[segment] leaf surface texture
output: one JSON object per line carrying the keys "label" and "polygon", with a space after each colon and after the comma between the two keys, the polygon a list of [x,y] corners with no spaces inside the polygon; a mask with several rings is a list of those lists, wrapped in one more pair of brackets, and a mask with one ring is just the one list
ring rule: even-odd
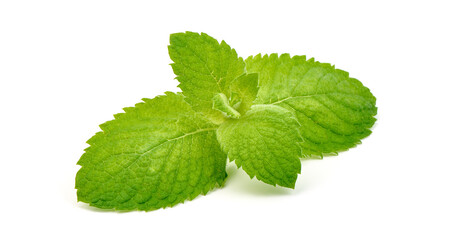
{"label": "leaf surface texture", "polygon": [[377,111],[375,98],[367,88],[358,80],[350,77],[347,72],[340,70],[329,64],[317,62],[312,59],[306,60],[306,56],[295,56],[291,58],[288,53],[282,55],[273,54],[263,56],[259,55],[246,59],[247,72],[259,74],[259,89],[255,104],[268,104],[280,106],[293,111],[297,117],[300,124],[300,132],[304,140],[302,144],[302,151],[304,158],[316,155],[331,154],[348,149],[354,146],[371,133],[370,129],[374,124]]}
{"label": "leaf surface texture", "polygon": [[76,177],[76,184],[78,200],[100,208],[123,210],[152,210],[175,205],[188,199],[192,199],[201,194],[205,194],[214,187],[222,185],[226,175],[225,168],[227,156],[221,150],[216,138],[215,126],[199,114],[193,111],[182,95],[167,92],[165,96],[160,96],[153,99],[147,99],[133,107],[125,108],[125,113],[115,115],[115,120],[104,123],[100,126],[103,131],[98,133],[87,142],[91,145],[85,151],[78,164],[82,166]]}
{"label": "leaf surface texture", "polygon": [[243,116],[237,120],[228,120],[221,125],[217,131],[217,138],[221,145],[223,150],[227,153],[230,160],[235,162],[237,166],[242,168],[251,178],[255,177],[259,180],[272,185],[278,185],[290,188],[294,188],[296,179],[301,169],[301,164],[299,158],[301,151],[299,144],[302,139],[298,130],[299,124],[293,114],[288,109],[273,105],[255,105]]}

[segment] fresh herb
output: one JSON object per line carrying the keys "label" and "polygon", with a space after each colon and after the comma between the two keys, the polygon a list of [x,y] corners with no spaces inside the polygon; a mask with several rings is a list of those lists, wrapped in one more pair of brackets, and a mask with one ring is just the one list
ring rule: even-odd
{"label": "fresh herb", "polygon": [[233,161],[251,177],[272,185],[294,188],[297,177],[301,170],[300,159],[334,153],[352,148],[372,132],[368,129],[374,124],[376,112],[375,98],[367,88],[344,72],[327,63],[320,63],[302,56],[279,55],[275,54],[251,57],[244,60],[223,41],[219,42],[206,34],[187,32],[172,34],[170,38],[169,54],[173,62],[172,67],[183,93],[167,93],[152,99],[145,99],[134,107],[125,108],[123,113],[114,115],[115,119],[100,125],[101,130],[87,142],[91,145],[85,151],[78,163],[82,167],[76,175],[76,184],[78,200],[99,208],[123,210],[151,210],[173,206],[223,185],[227,175],[225,170],[227,159]]}

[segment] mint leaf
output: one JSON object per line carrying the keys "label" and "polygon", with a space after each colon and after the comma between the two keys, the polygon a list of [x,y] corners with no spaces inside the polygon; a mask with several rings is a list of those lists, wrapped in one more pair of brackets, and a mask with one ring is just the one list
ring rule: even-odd
{"label": "mint leaf", "polygon": [[182,95],[167,92],[165,96],[160,96],[153,99],[147,99],[131,108],[125,108],[125,113],[115,115],[115,120],[104,123],[100,126],[103,131],[98,133],[87,142],[91,145],[86,151],[78,162],[82,167],[76,175],[76,184],[78,200],[100,208],[124,210],[151,210],[175,205],[187,199],[192,199],[201,194],[205,194],[214,187],[222,185],[226,176],[225,167],[227,157],[221,150],[217,141],[215,132],[216,126],[206,120],[199,114],[193,111]]}
{"label": "mint leaf", "polygon": [[220,112],[224,113],[227,117],[234,118],[238,119],[240,117],[240,113],[235,110],[234,108],[229,105],[229,102],[226,96],[222,93],[219,93],[215,95],[213,99],[213,109],[219,110]]}
{"label": "mint leaf", "polygon": [[284,108],[273,105],[255,105],[247,113],[238,120],[234,119],[225,121],[217,130],[217,138],[221,145],[223,150],[227,153],[230,160],[235,162],[238,167],[242,167],[245,172],[252,178],[255,176],[259,180],[272,185],[278,185],[290,188],[294,188],[295,182],[300,171],[301,165],[299,158],[301,151],[299,144],[302,140],[298,132],[299,124],[292,113]]}
{"label": "mint leaf", "polygon": [[301,125],[300,131],[304,139],[302,146],[303,156],[321,155],[346,150],[354,146],[371,133],[370,129],[374,124],[377,111],[375,98],[368,89],[357,80],[349,77],[348,73],[338,69],[329,64],[316,62],[312,59],[306,60],[305,56],[295,56],[291,59],[288,53],[280,56],[276,54],[262,56],[260,55],[246,59],[247,72],[259,74],[259,90],[255,104],[271,104],[281,106],[294,111]]}
{"label": "mint leaf", "polygon": [[255,73],[251,74],[244,74],[240,76],[233,81],[230,86],[231,92],[231,105],[236,106],[237,104],[237,109],[240,114],[246,113],[251,107],[253,103],[256,98],[258,90],[258,75]]}
{"label": "mint leaf", "polygon": [[225,120],[222,113],[212,108],[212,100],[215,95],[219,93],[224,94],[229,100],[231,97],[231,92],[230,85],[236,78],[245,72],[245,65],[243,59],[238,57],[236,51],[232,49],[223,41],[221,43],[204,33],[185,32],[172,34],[170,38],[169,54],[174,63],[171,65],[177,77],[175,78],[180,82],[179,86],[186,97],[186,100],[192,105],[193,109],[204,114],[213,122],[218,124]]}

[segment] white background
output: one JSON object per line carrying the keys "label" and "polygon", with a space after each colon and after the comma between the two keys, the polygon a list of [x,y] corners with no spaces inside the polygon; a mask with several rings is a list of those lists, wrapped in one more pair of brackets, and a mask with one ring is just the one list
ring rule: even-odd
{"label": "white background", "polygon": [[[0,1],[0,214],[1,222],[0,239],[219,239],[455,239],[455,157],[454,104],[455,8],[450,1],[286,1],[191,1]],[[259,53],[288,53],[313,57],[319,61],[332,63],[362,81],[377,96],[378,118],[372,134],[357,147],[335,157],[303,161],[302,174],[298,179],[295,190],[271,187],[253,180],[230,164],[228,168],[229,177],[225,187],[175,207],[157,211],[120,213],[95,209],[77,201],[74,180],[78,168],[76,162],[87,146],[85,141],[99,130],[98,125],[112,118],[126,106],[132,106],[145,96],[151,98],[164,92],[177,90],[167,51],[169,34],[188,30],[207,33],[230,44],[243,57]]]}

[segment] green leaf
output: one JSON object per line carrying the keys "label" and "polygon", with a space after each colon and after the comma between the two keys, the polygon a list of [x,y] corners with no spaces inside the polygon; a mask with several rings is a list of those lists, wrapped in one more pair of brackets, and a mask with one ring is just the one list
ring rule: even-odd
{"label": "green leaf", "polygon": [[240,113],[236,111],[233,107],[230,106],[226,96],[222,93],[219,93],[215,95],[213,99],[213,108],[220,111],[220,112],[224,113],[227,117],[234,118],[238,119],[240,117]]}
{"label": "green leaf", "polygon": [[230,86],[231,90],[231,105],[235,106],[238,104],[237,110],[242,115],[248,111],[252,107],[253,103],[256,98],[258,90],[258,75],[255,73],[251,74],[244,74],[235,79]]}
{"label": "green leaf", "polygon": [[227,157],[221,150],[216,139],[216,126],[206,120],[199,114],[195,113],[181,95],[167,92],[165,96],[160,96],[153,99],[145,99],[134,107],[125,108],[125,113],[115,115],[115,120],[104,123],[100,126],[103,131],[98,133],[87,142],[92,146],[86,149],[78,164],[82,166],[76,177],[76,184],[78,200],[100,208],[123,210],[151,210],[175,205],[194,198],[200,194],[205,194],[214,187],[222,185],[226,176],[225,167]]}
{"label": "green leaf", "polygon": [[254,105],[248,112],[239,119],[226,120],[217,131],[217,138],[221,145],[223,150],[228,153],[229,160],[234,161],[238,167],[242,167],[245,172],[252,178],[255,176],[259,180],[272,185],[278,185],[290,188],[294,188],[295,182],[300,171],[301,165],[299,158],[301,151],[299,144],[302,140],[298,132],[299,124],[292,113],[284,108],[273,105]]}
{"label": "green leaf", "polygon": [[245,64],[242,58],[239,58],[235,50],[230,48],[223,40],[220,44],[218,41],[204,33],[185,32],[187,33],[175,33],[170,36],[169,54],[174,63],[171,65],[177,77],[175,78],[180,82],[179,86],[186,97],[186,101],[191,104],[194,110],[201,112],[205,115],[213,122],[219,124],[225,120],[222,113],[212,108],[212,98],[219,93],[223,93],[229,100],[231,97],[231,92],[230,85],[236,78],[245,72]]}
{"label": "green leaf", "polygon": [[348,73],[338,69],[329,64],[316,62],[312,59],[306,60],[305,56],[295,56],[291,59],[288,53],[280,56],[276,54],[262,56],[260,55],[246,59],[248,73],[259,73],[259,90],[255,104],[271,104],[281,106],[294,111],[301,125],[300,131],[304,139],[302,146],[303,156],[321,155],[346,150],[354,146],[371,133],[370,128],[374,125],[377,111],[375,98],[367,88],[358,80],[350,77]]}

